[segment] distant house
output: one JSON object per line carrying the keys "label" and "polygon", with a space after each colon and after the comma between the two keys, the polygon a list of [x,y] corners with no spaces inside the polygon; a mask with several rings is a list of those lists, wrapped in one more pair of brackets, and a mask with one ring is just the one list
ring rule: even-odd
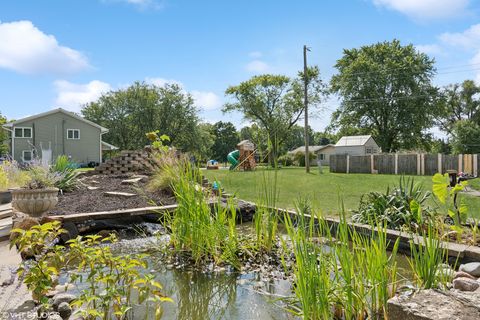
{"label": "distant house", "polygon": [[36,158],[40,159],[45,163],[49,163],[60,155],[66,155],[73,161],[80,164],[97,163],[102,163],[102,152],[112,150],[119,149],[114,146],[102,141],[102,135],[108,132],[108,129],[85,119],[69,111],[60,108],[46,112],[31,116],[3,125],[4,129],[10,132],[11,139],[10,144],[10,153],[13,159],[21,163],[27,163]]}
{"label": "distant house", "polygon": [[[327,144],[329,145],[315,146],[309,146],[309,152],[314,153],[317,157],[317,164],[325,165],[329,165],[329,161],[330,155],[335,153],[335,145],[331,144]],[[293,155],[297,153],[305,153],[305,146],[302,146],[295,149],[288,152],[288,153]]]}
{"label": "distant house", "polygon": [[361,136],[343,136],[335,145],[335,154],[347,154],[353,156],[363,155],[376,154],[381,152],[380,148],[371,135],[363,135]]}

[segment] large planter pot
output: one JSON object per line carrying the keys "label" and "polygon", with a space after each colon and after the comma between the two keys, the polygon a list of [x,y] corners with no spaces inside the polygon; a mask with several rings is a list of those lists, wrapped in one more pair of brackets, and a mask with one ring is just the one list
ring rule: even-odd
{"label": "large planter pot", "polygon": [[0,204],[3,204],[10,203],[12,199],[11,191],[10,190],[8,191],[0,191]]}
{"label": "large planter pot", "polygon": [[37,189],[39,190],[22,189],[12,190],[12,206],[17,210],[30,216],[35,217],[41,217],[47,212],[55,207],[58,202],[58,188],[50,188],[48,189]]}

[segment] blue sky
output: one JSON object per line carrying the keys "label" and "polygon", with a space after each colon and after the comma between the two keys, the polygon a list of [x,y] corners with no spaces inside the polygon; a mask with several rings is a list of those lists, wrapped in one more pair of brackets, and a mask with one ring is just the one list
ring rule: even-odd
{"label": "blue sky", "polygon": [[[318,65],[326,82],[336,70],[332,68],[344,49],[396,38],[407,44],[412,43],[436,59],[438,72],[435,82],[440,85],[471,79],[480,80],[480,0],[331,0],[315,1],[253,0],[231,1],[143,0],[17,0],[0,2],[0,112],[10,118],[18,118],[59,107],[79,112],[81,104],[95,99],[103,92],[125,86],[137,80],[160,84],[170,81],[178,82],[195,97],[203,119],[209,122],[221,120],[233,121],[239,127],[245,124],[239,114],[222,114],[220,110],[225,98],[223,93],[226,88],[259,73],[279,73],[294,76],[302,66],[302,46],[306,44],[311,48],[309,63]],[[313,113],[312,125],[317,131],[324,128],[338,102],[333,98],[323,104],[324,111]]]}

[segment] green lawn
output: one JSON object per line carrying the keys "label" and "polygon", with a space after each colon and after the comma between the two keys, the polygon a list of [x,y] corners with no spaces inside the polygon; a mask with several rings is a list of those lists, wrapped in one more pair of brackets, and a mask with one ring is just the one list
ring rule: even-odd
{"label": "green lawn", "polygon": [[[315,166],[310,174],[306,174],[304,168],[289,167],[278,170],[278,183],[279,197],[278,206],[286,208],[293,208],[294,200],[301,196],[307,196],[311,198],[315,206],[321,209],[325,214],[334,215],[338,212],[339,204],[342,200],[346,209],[356,209],[362,194],[372,191],[385,191],[387,187],[398,183],[400,176],[390,175],[352,174],[330,173],[326,167],[321,175]],[[210,181],[218,180],[226,192],[234,193],[240,198],[252,201],[256,201],[261,190],[264,175],[273,175],[273,170],[257,169],[256,171],[248,172],[221,170],[206,170],[202,171]],[[480,198],[464,197],[469,207],[469,212],[472,217],[480,218]],[[415,181],[421,182],[426,190],[432,190],[431,176],[414,176]]]}

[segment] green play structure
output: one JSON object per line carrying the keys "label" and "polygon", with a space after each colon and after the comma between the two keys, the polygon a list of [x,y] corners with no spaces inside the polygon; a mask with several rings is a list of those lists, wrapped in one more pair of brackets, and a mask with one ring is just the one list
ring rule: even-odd
{"label": "green play structure", "polygon": [[240,151],[238,150],[234,150],[227,155],[227,159],[228,161],[231,165],[229,169],[232,170],[236,169],[237,165],[238,167],[239,161]]}

